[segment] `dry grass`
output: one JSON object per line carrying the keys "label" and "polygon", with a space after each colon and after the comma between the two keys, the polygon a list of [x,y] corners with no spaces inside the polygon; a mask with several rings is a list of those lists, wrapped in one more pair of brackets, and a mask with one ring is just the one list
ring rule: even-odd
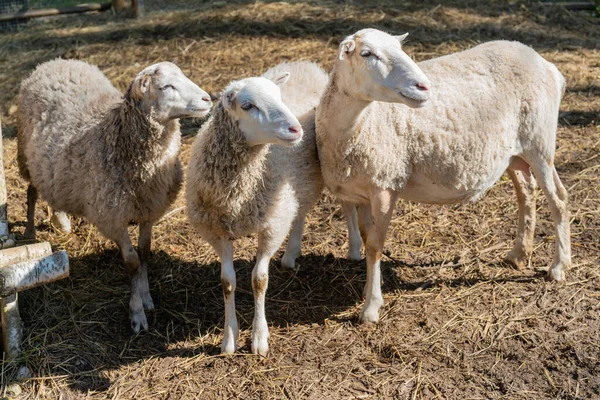
{"label": "dry grass", "polygon": [[[148,313],[151,330],[131,337],[127,311],[129,289],[116,248],[83,220],[73,220],[74,233],[65,235],[52,230],[43,206],[38,207],[39,238],[69,252],[72,278],[21,294],[26,330],[23,356],[35,377],[21,382],[22,398],[103,398],[170,399],[255,398],[548,399],[587,399],[600,397],[600,283],[597,266],[600,252],[600,26],[590,15],[512,1],[479,2],[474,0],[401,2],[387,1],[256,3],[207,3],[147,1],[152,12],[141,22],[115,17],[109,14],[58,18],[35,22],[19,32],[0,35],[0,101],[4,127],[5,164],[9,194],[9,218],[17,235],[23,232],[25,219],[25,183],[18,175],[16,163],[15,117],[17,85],[37,64],[58,56],[80,58],[98,65],[121,90],[141,67],[159,60],[174,60],[207,91],[216,92],[231,79],[256,74],[283,60],[310,59],[330,68],[337,42],[345,35],[368,25],[411,34],[406,50],[419,60],[450,53],[492,39],[515,39],[531,45],[559,67],[568,80],[558,135],[557,169],[570,193],[572,216],[573,262],[566,285],[544,282],[543,271],[553,259],[554,230],[545,200],[539,201],[537,246],[528,271],[516,271],[501,262],[514,240],[517,207],[511,183],[502,179],[479,203],[447,207],[400,203],[389,232],[383,271],[386,303],[380,325],[370,330],[356,323],[365,276],[364,264],[345,261],[345,228],[338,205],[327,196],[310,215],[299,271],[289,272],[273,261],[266,310],[271,329],[271,354],[267,359],[250,355],[248,342],[253,305],[249,278],[256,246],[252,237],[236,242],[237,298],[242,348],[236,357],[219,356],[223,310],[216,257],[187,224],[181,198],[170,215],[155,228],[150,281],[157,310]],[[8,394],[5,384],[15,379],[16,363],[3,363],[0,396]],[[184,137],[183,158],[187,163],[192,137]],[[196,131],[198,120],[186,123],[187,133]],[[169,3],[168,11],[156,10]]]}

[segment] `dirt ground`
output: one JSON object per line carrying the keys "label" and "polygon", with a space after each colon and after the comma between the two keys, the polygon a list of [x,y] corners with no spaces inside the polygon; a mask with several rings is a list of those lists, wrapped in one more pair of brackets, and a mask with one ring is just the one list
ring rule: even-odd
{"label": "dirt ground", "polygon": [[[559,67],[569,85],[562,104],[556,158],[557,169],[571,197],[573,262],[565,284],[546,282],[543,275],[554,254],[554,229],[546,200],[539,196],[535,251],[525,272],[513,269],[502,261],[514,241],[517,222],[516,198],[510,181],[502,178],[479,203],[440,207],[400,202],[390,228],[383,265],[385,307],[379,325],[366,329],[357,322],[366,265],[346,260],[345,224],[337,203],[326,195],[310,215],[297,272],[281,268],[278,255],[272,262],[267,301],[271,354],[267,359],[250,354],[249,339],[253,310],[250,274],[256,247],[254,237],[236,241],[237,311],[241,326],[240,351],[234,356],[219,356],[224,311],[216,255],[194,232],[186,220],[182,197],[155,229],[150,270],[151,293],[158,308],[148,313],[151,330],[132,336],[128,318],[129,287],[116,247],[82,219],[73,219],[73,234],[61,234],[50,226],[45,202],[38,203],[38,238],[70,253],[71,277],[20,295],[25,328],[22,360],[2,363],[0,396],[28,399],[166,399],[267,398],[320,399],[377,398],[421,399],[600,399],[600,278],[598,270],[600,247],[600,19],[587,12],[572,12],[527,1],[423,0],[419,1],[201,2],[147,0],[148,16],[138,21],[108,13],[35,20],[16,32],[0,33],[0,100],[9,202],[9,219],[19,239],[24,230],[26,185],[18,174],[16,159],[16,96],[20,82],[40,63],[57,57],[82,59],[99,66],[122,91],[140,69],[159,60],[174,61],[205,90],[215,94],[231,79],[255,75],[284,60],[313,60],[330,69],[339,39],[363,27],[376,27],[397,33],[411,32],[405,50],[418,61],[465,49],[482,42],[499,39],[518,40],[530,45]],[[202,121],[185,122],[182,158],[186,165],[193,136]],[[17,366],[26,361],[34,377],[16,381]]]}

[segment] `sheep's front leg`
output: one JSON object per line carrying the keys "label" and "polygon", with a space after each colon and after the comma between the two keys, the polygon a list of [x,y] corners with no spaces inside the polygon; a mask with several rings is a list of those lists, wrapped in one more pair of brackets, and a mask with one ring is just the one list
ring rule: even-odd
{"label": "sheep's front leg", "polygon": [[364,293],[365,295],[365,303],[361,312],[360,319],[361,323],[377,323],[379,319],[379,310],[383,303],[383,299],[381,289],[381,279],[380,264],[385,240],[388,228],[398,195],[393,192],[385,189],[371,195],[371,212],[372,222],[371,226],[365,226],[367,236],[365,246],[366,250],[367,270],[367,279]]}
{"label": "sheep's front leg", "polygon": [[131,277],[131,296],[129,305],[130,309],[130,317],[132,330],[137,334],[141,329],[148,330],[148,324],[143,305],[143,301],[141,295],[141,283],[139,278],[140,268],[140,261],[138,255],[134,249],[129,236],[127,229],[123,228],[110,237],[119,247],[125,267],[125,271]]}
{"label": "sheep's front leg", "polygon": [[269,334],[265,311],[265,301],[268,282],[269,262],[273,255],[278,249],[285,238],[285,229],[275,229],[260,233],[258,239],[258,250],[256,263],[252,273],[252,282],[255,304],[255,311],[253,323],[252,342],[252,353],[267,356],[269,348],[268,343]]}
{"label": "sheep's front leg", "polygon": [[150,293],[147,273],[150,255],[152,230],[153,224],[149,222],[141,222],[139,228],[139,235],[138,248],[140,261],[140,265],[137,273],[134,279],[137,279],[138,284],[137,287],[139,288],[143,306],[147,310],[154,310],[154,305]]}
{"label": "sheep's front leg", "polygon": [[363,243],[360,233],[358,223],[358,219],[356,206],[351,203],[342,201],[341,205],[346,218],[348,232],[349,246],[347,256],[348,260],[357,261],[361,260],[361,250]]}
{"label": "sheep's front leg", "polygon": [[237,321],[235,305],[236,275],[233,263],[233,241],[223,238],[218,239],[209,241],[213,246],[219,255],[221,262],[221,282],[225,306],[225,313],[224,336],[221,349],[222,354],[233,354],[237,349],[237,342],[239,334],[238,321]]}

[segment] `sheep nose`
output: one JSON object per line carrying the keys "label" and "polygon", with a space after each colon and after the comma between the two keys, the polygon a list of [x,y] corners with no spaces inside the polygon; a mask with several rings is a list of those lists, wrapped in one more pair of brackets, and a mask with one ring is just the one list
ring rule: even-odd
{"label": "sheep nose", "polygon": [[300,127],[292,126],[288,128],[289,132],[298,134],[299,132],[300,134],[301,129]]}
{"label": "sheep nose", "polygon": [[427,85],[423,83],[418,83],[415,85],[418,90],[423,91],[428,91],[429,89]]}
{"label": "sheep nose", "polygon": [[202,97],[202,100],[206,102],[211,102],[211,99],[209,95],[206,95]]}

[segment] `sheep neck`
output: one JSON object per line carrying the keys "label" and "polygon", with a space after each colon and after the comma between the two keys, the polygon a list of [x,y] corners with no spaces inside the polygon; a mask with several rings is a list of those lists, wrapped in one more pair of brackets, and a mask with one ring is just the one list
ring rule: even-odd
{"label": "sheep neck", "polygon": [[266,164],[270,148],[270,144],[250,145],[238,125],[229,115],[220,103],[215,110],[208,131],[201,133],[207,135],[204,149],[207,155],[205,158],[206,178],[214,180],[215,185],[212,187],[220,192],[216,197],[226,203],[233,201],[237,203],[242,199],[248,200],[260,195],[260,192],[265,190],[268,181]]}
{"label": "sheep neck", "polygon": [[[319,119],[325,123],[325,130],[328,132],[334,132],[339,140],[350,139],[357,133],[361,133],[359,127],[366,114],[367,109],[375,103],[358,98],[350,93],[344,86],[334,70],[331,77],[329,85],[320,103],[320,107],[324,110],[323,117]],[[321,129],[317,128],[317,132]]]}
{"label": "sheep neck", "polygon": [[109,167],[118,166],[118,170],[110,169],[117,172],[120,178],[128,180],[135,179],[146,181],[154,176],[157,168],[164,164],[167,159],[176,158],[179,149],[180,139],[179,121],[175,119],[162,123],[153,118],[152,112],[146,113],[133,103],[126,100],[109,111],[105,117],[105,121],[100,125],[104,127],[102,133],[104,164]]}

